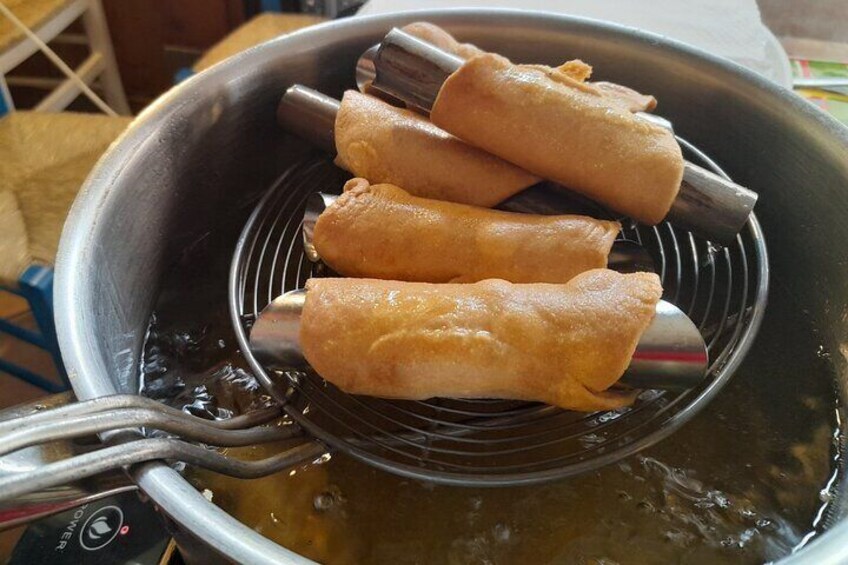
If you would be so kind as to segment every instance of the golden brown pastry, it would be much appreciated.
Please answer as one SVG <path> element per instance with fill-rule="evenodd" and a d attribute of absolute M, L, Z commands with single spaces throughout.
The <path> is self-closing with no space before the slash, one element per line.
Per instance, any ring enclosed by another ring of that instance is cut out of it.
<path fill-rule="evenodd" d="M 572 215 L 546 216 L 506 212 L 416 197 L 391 184 L 370 185 L 367 180 L 358 178 L 347 182 L 342 196 L 319 216 L 313 231 L 313 245 L 325 263 L 338 273 L 348 276 L 426 282 L 474 282 L 490 278 L 497 278 L 519 283 L 530 282 L 564 283 L 583 271 L 605 267 L 612 244 L 620 229 L 619 223 Z"/>
<path fill-rule="evenodd" d="M 468 60 L 446 80 L 439 93 L 430 116 L 433 123 L 470 143 L 545 178 L 553 180 L 646 224 L 656 224 L 666 216 L 678 192 L 683 172 L 683 160 L 680 148 L 670 132 L 635 116 L 620 103 L 612 101 L 593 85 L 575 80 L 566 72 L 543 66 L 516 65 L 499 55 L 481 54 Z"/>
<path fill-rule="evenodd" d="M 639 338 L 651 322 L 662 291 L 656 274 L 638 273 L 626 275 L 603 269 L 585 272 L 565 284 L 513 284 L 496 279 L 470 284 L 439 285 L 365 279 L 310 279 L 300 325 L 300 345 L 305 357 L 318 374 L 347 393 L 406 399 L 425 399 L 433 397 L 476 398 L 502 398 L 539 401 L 569 409 L 588 411 L 621 407 L 633 402 L 634 393 L 610 389 L 627 369 Z"/>
<path fill-rule="evenodd" d="M 412 111 L 392 106 L 381 100 L 355 91 L 348 91 L 344 94 L 335 124 L 335 140 L 338 156 L 336 161 L 339 166 L 358 176 L 367 178 L 374 182 L 387 182 L 401 186 L 412 194 L 425 197 L 486 207 L 492 207 L 541 179 L 497 157 L 464 142 L 438 128 L 422 116 Z"/>
<path fill-rule="evenodd" d="M 472 44 L 459 42 L 450 34 L 446 30 L 428 22 L 415 22 L 403 27 L 402 30 L 434 45 L 443 50 L 467 59 L 486 52 Z M 656 107 L 656 99 L 651 96 L 642 94 L 630 88 L 610 82 L 593 82 L 592 84 L 601 91 L 604 95 L 621 104 L 631 112 L 650 111 Z M 570 60 L 557 68 L 577 81 L 582 82 L 588 80 L 593 68 L 580 60 Z"/>

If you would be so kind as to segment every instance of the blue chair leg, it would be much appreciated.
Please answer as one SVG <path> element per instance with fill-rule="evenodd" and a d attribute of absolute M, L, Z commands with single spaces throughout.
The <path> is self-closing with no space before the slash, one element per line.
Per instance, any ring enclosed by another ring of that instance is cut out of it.
<path fill-rule="evenodd" d="M 53 269 L 48 267 L 33 265 L 28 268 L 19 279 L 19 292 L 28 302 L 41 334 L 43 341 L 43 346 L 52 356 L 57 370 L 66 388 L 69 388 L 70 384 L 62 361 L 55 330 L 53 303 Z"/>
<path fill-rule="evenodd" d="M 65 386 L 45 378 L 25 368 L 0 358 L 0 372 L 6 372 L 32 385 L 52 393 L 60 392 L 66 389 Z M 0 317 L 0 332 L 6 333 L 18 339 L 43 349 L 48 349 L 48 343 L 40 333 L 18 326 Z M 23 295 L 18 288 L 13 289 L 4 287 L 1 289 L 14 294 Z"/>
<path fill-rule="evenodd" d="M 3 75 L 0 75 L 0 117 L 1 117 L 7 114 L 13 106 L 10 93 L 9 94 L 8 86 Z"/>
<path fill-rule="evenodd" d="M 282 12 L 282 4 L 281 0 L 260 0 L 260 10 L 264 12 L 269 11 L 278 12 Z"/>
<path fill-rule="evenodd" d="M 195 74 L 191 67 L 180 67 L 174 74 L 173 80 L 174 84 L 178 84 L 186 80 Z"/>
<path fill-rule="evenodd" d="M 66 390 L 66 387 L 55 382 L 49 380 L 18 365 L 0 359 L 0 372 L 6 372 L 32 385 L 50 393 L 57 393 Z"/>
<path fill-rule="evenodd" d="M 47 349 L 47 343 L 43 338 L 41 334 L 16 325 L 4 319 L 0 318 L 0 331 L 9 334 L 18 339 L 27 342 L 43 349 Z"/>

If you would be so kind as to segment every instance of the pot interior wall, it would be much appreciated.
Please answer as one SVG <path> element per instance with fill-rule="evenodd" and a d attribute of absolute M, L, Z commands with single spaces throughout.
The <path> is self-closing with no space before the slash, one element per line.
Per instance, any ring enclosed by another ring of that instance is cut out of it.
<path fill-rule="evenodd" d="M 73 211 L 59 263 L 60 279 L 70 284 L 65 300 L 60 299 L 59 330 L 68 363 L 82 397 L 111 392 L 113 385 L 124 391 L 138 391 L 137 375 L 139 354 L 159 281 L 168 266 L 211 230 L 230 230 L 232 237 L 219 253 L 230 255 L 240 228 L 262 190 L 310 147 L 279 132 L 274 119 L 275 106 L 285 88 L 296 81 L 337 96 L 353 84 L 354 59 L 389 27 L 388 21 L 372 20 L 361 25 L 314 30 L 268 44 L 194 78 L 171 92 L 145 112 L 89 180 L 87 201 L 97 200 L 95 222 L 93 206 L 78 204 Z M 740 71 L 668 49 L 656 40 L 621 35 L 618 31 L 573 21 L 460 13 L 427 18 L 443 24 L 462 39 L 522 61 L 555 64 L 577 56 L 599 69 L 594 78 L 621 82 L 655 95 L 660 102 L 657 112 L 673 121 L 678 132 L 706 151 L 738 181 L 761 194 L 757 211 L 769 244 L 773 284 L 785 286 L 822 331 L 822 345 L 833 356 L 843 401 L 848 397 L 846 363 L 848 260 L 844 249 L 848 241 L 848 134 L 813 108 L 760 82 L 740 81 Z M 792 328 L 786 328 L 786 339 L 792 339 Z M 841 517 L 848 511 L 844 496 Z"/>

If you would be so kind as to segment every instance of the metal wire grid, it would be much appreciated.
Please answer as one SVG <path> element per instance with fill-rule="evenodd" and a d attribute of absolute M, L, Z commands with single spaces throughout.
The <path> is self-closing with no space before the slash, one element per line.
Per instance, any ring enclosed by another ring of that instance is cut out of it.
<path fill-rule="evenodd" d="M 697 388 L 682 392 L 644 390 L 631 408 L 585 415 L 535 403 L 513 401 L 437 399 L 422 401 L 402 401 L 347 395 L 312 372 L 267 373 L 250 354 L 247 342 L 250 324 L 263 307 L 281 293 L 303 286 L 308 278 L 332 274 L 324 265 L 310 263 L 303 251 L 301 233 L 302 213 L 306 198 L 314 191 L 338 192 L 345 177 L 325 158 L 315 157 L 292 165 L 266 194 L 245 226 L 233 262 L 230 285 L 231 312 L 242 351 L 259 378 L 285 406 L 285 410 L 309 432 L 332 447 L 378 467 L 402 475 L 448 484 L 471 485 L 507 485 L 539 482 L 585 472 L 626 457 L 666 437 L 705 406 L 726 383 L 745 356 L 758 329 L 765 306 L 768 283 L 767 249 L 755 216 L 733 245 L 721 248 L 665 223 L 654 227 L 641 226 L 624 219 L 621 238 L 639 242 L 653 254 L 664 287 L 664 298 L 682 308 L 698 325 L 708 345 L 710 360 L 709 377 Z M 708 157 L 680 137 L 688 158 L 726 176 Z"/>

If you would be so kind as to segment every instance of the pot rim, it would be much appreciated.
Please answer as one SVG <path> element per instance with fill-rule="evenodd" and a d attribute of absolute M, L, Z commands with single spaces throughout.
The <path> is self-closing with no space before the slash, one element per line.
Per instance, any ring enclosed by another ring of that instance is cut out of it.
<path fill-rule="evenodd" d="M 848 129 L 831 117 L 782 87 L 731 61 L 714 56 L 690 45 L 634 28 L 593 19 L 537 11 L 497 8 L 451 8 L 355 17 L 323 23 L 259 45 L 217 64 L 169 90 L 146 108 L 101 158 L 87 179 L 71 209 L 63 231 L 55 268 L 55 316 L 59 343 L 72 386 L 78 398 L 84 400 L 120 392 L 110 377 L 117 370 L 85 352 L 97 336 L 89 335 L 78 314 L 79 297 L 86 292 L 87 277 L 81 274 L 87 264 L 99 211 L 116 196 L 114 188 L 125 166 L 135 158 L 136 151 L 179 106 L 202 97 L 205 85 L 216 80 L 237 77 L 242 66 L 254 59 L 275 58 L 284 50 L 307 50 L 317 37 L 379 35 L 390 27 L 424 19 L 447 25 L 491 23 L 501 24 L 505 21 L 546 31 L 590 30 L 594 33 L 671 50 L 685 57 L 699 59 L 722 74 L 750 83 L 790 112 L 804 114 L 810 124 L 815 123 L 827 135 L 840 139 L 848 152 Z M 183 477 L 164 463 L 154 462 L 135 467 L 130 473 L 145 493 L 179 525 L 234 562 L 262 563 L 312 563 L 306 559 L 262 536 L 210 502 Z M 836 564 L 848 561 L 848 519 L 829 529 L 808 546 L 784 558 L 783 563 L 805 563 Z M 137 360 L 129 359 L 134 368 Z"/>

